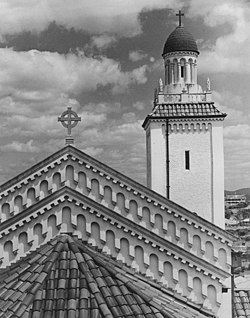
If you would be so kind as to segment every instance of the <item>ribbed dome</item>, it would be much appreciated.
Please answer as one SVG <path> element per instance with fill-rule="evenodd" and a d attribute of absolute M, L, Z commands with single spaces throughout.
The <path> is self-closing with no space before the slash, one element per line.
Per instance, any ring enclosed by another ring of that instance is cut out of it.
<path fill-rule="evenodd" d="M 164 46 L 163 55 L 164 55 L 171 52 L 180 51 L 190 51 L 195 52 L 199 54 L 198 48 L 196 43 L 192 35 L 181 26 L 178 26 L 168 37 Z"/>

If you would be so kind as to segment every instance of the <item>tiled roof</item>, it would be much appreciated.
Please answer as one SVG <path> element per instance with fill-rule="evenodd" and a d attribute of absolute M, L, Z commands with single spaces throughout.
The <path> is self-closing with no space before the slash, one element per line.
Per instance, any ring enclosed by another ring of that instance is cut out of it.
<path fill-rule="evenodd" d="M 58 237 L 17 263 L 4 270 L 0 271 L 0 318 L 27 318 L 33 318 L 44 317 L 48 318 L 61 317 L 75 318 L 80 317 L 99 318 L 103 317 L 107 318 L 118 317 L 154 318 L 173 317 L 160 305 L 123 275 L 122 271 L 118 271 L 98 252 L 87 246 L 83 241 L 77 240 L 65 234 Z"/>
<path fill-rule="evenodd" d="M 234 295 L 234 317 L 237 318 L 250 318 L 250 289 L 248 290 L 235 290 Z"/>
<path fill-rule="evenodd" d="M 177 117 L 215 117 L 213 116 L 220 117 L 224 117 L 227 115 L 226 114 L 221 113 L 215 106 L 213 102 L 205 103 L 200 103 L 202 102 L 198 103 L 182 103 L 164 104 L 160 104 L 156 105 L 152 112 L 148 117 L 172 117 L 176 118 Z"/>
<path fill-rule="evenodd" d="M 163 55 L 164 55 L 171 52 L 182 51 L 190 51 L 195 52 L 199 54 L 196 42 L 195 42 L 194 38 L 184 27 L 180 26 L 178 26 L 168 37 L 164 46 Z"/>

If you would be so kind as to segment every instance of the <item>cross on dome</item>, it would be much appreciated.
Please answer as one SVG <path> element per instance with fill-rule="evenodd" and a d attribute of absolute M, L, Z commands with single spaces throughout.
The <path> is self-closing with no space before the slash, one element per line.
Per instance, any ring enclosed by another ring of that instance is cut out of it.
<path fill-rule="evenodd" d="M 68 132 L 68 134 L 65 139 L 65 143 L 68 144 L 73 144 L 74 142 L 74 140 L 72 136 L 71 135 L 71 131 L 78 123 L 78 121 L 81 121 L 81 117 L 78 116 L 77 113 L 72 110 L 71 107 L 68 107 L 66 111 L 65 110 L 59 118 L 58 116 L 58 121 L 61 122 L 64 127 L 67 128 Z"/>
<path fill-rule="evenodd" d="M 181 27 L 182 26 L 181 17 L 184 16 L 184 12 L 183 14 L 181 10 L 179 10 L 179 12 L 175 15 L 179 17 L 179 27 Z"/>

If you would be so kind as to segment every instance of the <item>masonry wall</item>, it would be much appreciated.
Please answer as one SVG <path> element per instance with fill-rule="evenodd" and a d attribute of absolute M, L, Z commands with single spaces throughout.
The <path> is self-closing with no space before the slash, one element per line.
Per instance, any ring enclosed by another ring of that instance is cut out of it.
<path fill-rule="evenodd" d="M 169 139 L 170 167 L 170 199 L 185 207 L 212 222 L 212 180 L 211 149 L 211 126 L 206 126 L 198 123 L 186 125 L 177 123 L 178 124 L 171 124 Z M 186 169 L 185 164 L 185 151 L 189 151 L 189 169 Z"/>
<path fill-rule="evenodd" d="M 82 154 L 81 158 L 75 157 L 73 151 L 69 155 L 65 155 L 36 170 L 31 170 L 31 174 L 20 179 L 20 181 L 6 188 L 0 195 L 0 267 L 5 268 L 52 239 L 56 235 L 64 233 L 71 233 L 120 261 L 124 262 L 134 270 L 154 279 L 182 296 L 184 300 L 191 301 L 216 313 L 219 309 L 223 300 L 222 283 L 225 287 L 225 278 L 230 275 L 231 255 L 231 244 L 228 240 L 228 234 L 202 221 L 192 214 L 151 192 L 149 196 L 147 189 L 120 175 L 110 170 L 106 172 L 107 167 Z M 161 126 L 160 130 L 164 131 L 164 127 Z M 218 317 L 229 318 L 225 315 Z"/>
<path fill-rule="evenodd" d="M 224 167 L 223 144 L 223 129 L 221 121 L 213 121 L 213 123 L 204 121 L 176 122 L 173 121 L 169 123 L 169 175 L 170 199 L 207 220 L 223 228 L 224 228 Z M 151 122 L 147 130 L 147 148 L 148 186 L 155 191 L 166 197 L 167 177 L 166 170 L 166 125 L 164 121 Z M 185 152 L 188 152 L 189 162 L 189 168 L 186 164 L 186 156 Z"/>
<path fill-rule="evenodd" d="M 211 136 L 212 142 L 212 154 L 213 176 L 213 194 L 214 214 L 212 222 L 224 229 L 225 229 L 224 196 L 224 158 L 223 135 L 223 125 L 221 121 L 213 123 Z"/>
<path fill-rule="evenodd" d="M 160 123 L 151 123 L 149 130 L 147 132 L 147 186 L 153 190 L 166 197 L 166 146 L 165 129 L 165 125 Z"/>

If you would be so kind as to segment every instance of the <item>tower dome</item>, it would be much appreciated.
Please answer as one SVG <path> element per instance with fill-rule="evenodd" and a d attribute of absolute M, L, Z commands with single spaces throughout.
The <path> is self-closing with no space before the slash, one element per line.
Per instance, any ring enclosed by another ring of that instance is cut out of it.
<path fill-rule="evenodd" d="M 196 42 L 191 34 L 186 30 L 185 30 L 183 26 L 179 26 L 170 34 L 165 43 L 163 52 L 163 56 L 168 53 L 179 51 L 189 51 L 199 54 L 199 53 Z"/>

